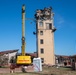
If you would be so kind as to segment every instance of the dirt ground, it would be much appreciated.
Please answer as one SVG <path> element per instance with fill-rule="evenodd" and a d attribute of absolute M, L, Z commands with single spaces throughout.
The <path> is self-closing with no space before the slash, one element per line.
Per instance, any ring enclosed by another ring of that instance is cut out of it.
<path fill-rule="evenodd" d="M 41 72 L 34 72 L 32 67 L 30 67 L 28 68 L 26 73 L 22 73 L 21 70 L 21 68 L 17 68 L 15 69 L 15 73 L 11 74 L 13 73 L 10 73 L 10 69 L 8 68 L 0 68 L 0 75 L 6 75 L 4 74 L 9 75 L 76 75 L 76 71 L 73 71 L 69 68 L 65 68 L 59 67 L 61 68 L 51 67 L 43 67 L 43 71 Z"/>

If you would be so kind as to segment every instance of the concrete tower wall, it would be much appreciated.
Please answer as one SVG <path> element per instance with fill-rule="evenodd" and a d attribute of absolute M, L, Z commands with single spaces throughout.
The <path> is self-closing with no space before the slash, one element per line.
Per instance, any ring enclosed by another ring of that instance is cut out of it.
<path fill-rule="evenodd" d="M 54 52 L 54 34 L 53 29 L 54 31 L 53 18 L 52 20 L 53 15 L 52 14 L 50 10 L 50 14 L 51 15 L 46 16 L 48 15 L 45 16 L 45 15 L 42 17 L 43 12 L 41 13 L 39 13 L 42 15 L 38 17 L 36 12 L 37 26 L 37 47 L 38 49 L 37 48 L 38 52 L 37 50 L 38 54 L 38 57 L 41 57 L 43 65 L 44 64 L 46 64 L 55 65 L 55 61 Z M 49 16 L 51 17 L 49 18 L 48 16 Z M 45 10 L 42 11 L 44 11 L 45 13 Z M 40 10 L 38 11 L 40 12 Z M 47 10 L 48 11 L 47 9 L 46 12 Z M 39 14 L 38 14 L 38 15 L 39 15 Z"/>

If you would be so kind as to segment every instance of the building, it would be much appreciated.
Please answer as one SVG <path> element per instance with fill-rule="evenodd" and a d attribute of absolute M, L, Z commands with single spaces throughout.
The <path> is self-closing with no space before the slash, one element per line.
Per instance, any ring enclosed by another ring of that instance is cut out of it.
<path fill-rule="evenodd" d="M 49 8 L 45 8 L 42 10 L 37 10 L 35 15 L 36 21 L 36 31 L 37 45 L 37 51 L 38 55 L 37 53 L 38 57 L 40 57 L 42 59 L 42 63 L 45 64 L 55 65 L 55 61 L 54 50 L 54 31 L 56 30 L 53 23 L 53 19 L 54 13 L 52 12 L 52 8 L 51 7 Z"/>
<path fill-rule="evenodd" d="M 55 64 L 61 66 L 71 66 L 71 57 L 70 56 L 60 55 L 55 55 Z"/>
<path fill-rule="evenodd" d="M 7 57 L 7 63 L 5 65 L 7 64 L 8 66 L 12 57 L 15 57 L 18 52 L 18 49 L 14 49 L 16 50 L 11 50 L 1 51 L 0 54 L 0 58 L 5 58 L 4 59 L 4 61 Z M 0 59 L 0 60 L 1 60 L 2 59 Z"/>
<path fill-rule="evenodd" d="M 21 55 L 21 53 L 18 53 L 18 50 L 20 49 L 16 49 L 14 50 L 9 50 L 1 51 L 0 54 L 0 66 L 9 66 L 10 65 L 10 61 L 12 58 L 12 57 L 16 58 L 17 55 Z M 37 53 L 27 53 L 25 54 L 31 56 L 32 61 L 34 60 L 32 59 L 37 57 Z"/>
<path fill-rule="evenodd" d="M 71 65 L 73 70 L 76 70 L 76 55 L 72 55 L 71 57 L 70 55 L 71 61 Z"/>

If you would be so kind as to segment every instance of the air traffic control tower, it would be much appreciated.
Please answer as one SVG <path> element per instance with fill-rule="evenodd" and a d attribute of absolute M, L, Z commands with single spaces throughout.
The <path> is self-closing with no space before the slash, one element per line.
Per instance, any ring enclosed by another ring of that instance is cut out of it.
<path fill-rule="evenodd" d="M 55 65 L 55 61 L 54 48 L 54 31 L 56 30 L 54 26 L 53 19 L 54 13 L 52 11 L 52 7 L 48 7 L 50 8 L 44 8 L 43 10 L 39 9 L 41 10 L 36 10 L 35 18 L 36 20 L 36 32 L 37 44 L 37 48 L 38 58 L 39 56 L 42 60 L 43 65 L 44 64 L 48 64 Z"/>

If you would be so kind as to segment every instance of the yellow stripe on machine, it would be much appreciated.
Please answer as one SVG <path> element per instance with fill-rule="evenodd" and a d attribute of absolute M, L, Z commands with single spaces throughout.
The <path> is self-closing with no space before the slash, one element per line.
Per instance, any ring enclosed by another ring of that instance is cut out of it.
<path fill-rule="evenodd" d="M 31 64 L 31 57 L 29 56 L 17 56 L 17 64 Z"/>

